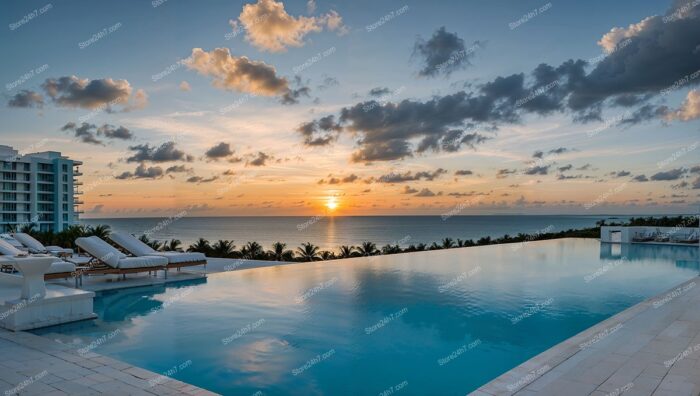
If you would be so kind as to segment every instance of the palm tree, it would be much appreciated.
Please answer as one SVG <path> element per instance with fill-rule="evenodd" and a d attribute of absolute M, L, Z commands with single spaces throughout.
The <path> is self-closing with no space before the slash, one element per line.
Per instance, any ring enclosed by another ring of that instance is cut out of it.
<path fill-rule="evenodd" d="M 97 225 L 93 227 L 88 227 L 83 231 L 86 235 L 84 236 L 96 236 L 102 239 L 106 239 L 110 233 L 110 226 L 108 225 Z"/>
<path fill-rule="evenodd" d="M 224 240 L 219 240 L 212 245 L 210 253 L 212 257 L 227 258 L 235 258 L 237 255 L 235 249 L 234 241 Z"/>
<path fill-rule="evenodd" d="M 455 246 L 454 241 L 450 238 L 444 238 L 442 241 L 442 246 L 444 249 L 448 249 L 453 247 Z"/>
<path fill-rule="evenodd" d="M 400 253 L 403 251 L 402 250 L 398 244 L 396 245 L 392 245 L 388 244 L 384 246 L 383 246 L 381 250 L 382 254 L 393 254 Z"/>
<path fill-rule="evenodd" d="M 428 247 L 428 250 L 438 250 L 442 249 L 442 246 L 437 244 L 438 243 L 434 242 Z"/>
<path fill-rule="evenodd" d="M 181 245 L 181 241 L 177 239 L 173 239 L 168 242 L 165 243 L 162 248 L 166 251 L 176 251 L 181 252 L 182 250 Z"/>
<path fill-rule="evenodd" d="M 331 260 L 336 258 L 335 254 L 334 253 L 330 251 L 325 250 L 320 252 L 320 256 L 322 260 Z"/>
<path fill-rule="evenodd" d="M 379 251 L 374 243 L 370 242 L 362 242 L 362 244 L 358 247 L 357 248 L 358 253 L 363 256 L 369 256 L 379 254 Z"/>
<path fill-rule="evenodd" d="M 293 258 L 294 252 L 290 250 L 286 250 L 286 243 L 276 242 L 272 244 L 273 250 L 268 250 L 268 254 L 273 260 L 278 261 L 291 261 Z"/>
<path fill-rule="evenodd" d="M 190 245 L 187 250 L 187 251 L 192 252 L 197 252 L 204 253 L 205 255 L 210 253 L 212 248 L 210 244 L 207 240 L 203 238 L 199 238 L 195 243 Z"/>
<path fill-rule="evenodd" d="M 264 258 L 265 253 L 263 247 L 256 242 L 248 242 L 240 251 L 241 255 L 243 258 L 252 260 Z"/>
<path fill-rule="evenodd" d="M 297 253 L 303 261 L 316 261 L 320 259 L 319 252 L 319 247 L 314 245 L 309 242 L 305 243 L 301 243 L 303 244 L 297 249 Z"/>
<path fill-rule="evenodd" d="M 340 258 L 349 258 L 354 256 L 355 254 L 355 247 L 353 246 L 342 245 L 341 247 L 340 245 L 340 250 L 338 256 Z"/>
<path fill-rule="evenodd" d="M 163 243 L 156 240 L 150 240 L 146 234 L 142 234 L 139 238 L 139 240 L 149 246 L 156 251 L 161 250 L 164 244 Z"/>

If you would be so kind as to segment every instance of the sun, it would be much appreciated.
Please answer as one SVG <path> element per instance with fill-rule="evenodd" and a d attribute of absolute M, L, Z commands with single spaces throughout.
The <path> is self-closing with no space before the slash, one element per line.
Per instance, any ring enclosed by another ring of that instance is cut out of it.
<path fill-rule="evenodd" d="M 334 211 L 338 206 L 338 202 L 336 198 L 337 197 L 328 197 L 326 202 L 325 204 L 326 208 L 330 211 Z"/>

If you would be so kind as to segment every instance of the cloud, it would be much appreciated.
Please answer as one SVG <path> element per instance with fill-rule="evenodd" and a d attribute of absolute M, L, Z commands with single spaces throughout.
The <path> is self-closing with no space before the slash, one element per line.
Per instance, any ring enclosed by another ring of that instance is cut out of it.
<path fill-rule="evenodd" d="M 229 21 L 232 26 L 237 29 L 239 20 L 246 33 L 246 39 L 254 46 L 263 51 L 276 52 L 286 51 L 288 47 L 303 47 L 305 36 L 313 32 L 320 32 L 325 29 L 344 34 L 346 30 L 342 23 L 342 18 L 337 12 L 333 11 L 318 17 L 292 16 L 287 13 L 282 2 L 271 0 L 258 0 L 257 3 L 244 5 L 237 21 Z"/>
<path fill-rule="evenodd" d="M 316 8 L 316 4 L 315 0 L 308 0 L 307 3 L 307 13 L 311 14 L 315 12 Z"/>
<path fill-rule="evenodd" d="M 109 111 L 117 104 L 121 105 L 124 111 L 143 108 L 148 102 L 146 93 L 142 90 L 133 91 L 133 89 L 127 80 L 116 80 L 109 78 L 92 80 L 88 79 L 82 79 L 74 75 L 55 78 L 47 78 L 41 86 L 44 91 L 56 105 L 62 107 L 92 109 L 105 108 Z"/>
<path fill-rule="evenodd" d="M 573 166 L 572 164 L 569 164 L 558 168 L 558 171 L 561 172 L 565 172 L 570 170 L 574 167 Z"/>
<path fill-rule="evenodd" d="M 104 145 L 104 142 L 98 139 L 97 136 L 103 136 L 109 139 L 129 140 L 134 138 L 134 135 L 126 128 L 122 126 L 116 127 L 108 124 L 104 124 L 98 128 L 96 125 L 84 122 L 79 126 L 73 122 L 67 122 L 61 129 L 61 131 L 73 131 L 75 137 L 80 139 L 82 142 L 97 145 Z"/>
<path fill-rule="evenodd" d="M 255 95 L 274 96 L 283 95 L 290 90 L 287 79 L 277 76 L 275 68 L 260 61 L 253 61 L 244 56 L 238 57 L 232 56 L 228 48 L 217 48 L 211 51 L 207 52 L 200 48 L 193 48 L 190 60 L 185 63 L 187 67 L 205 76 L 212 77 L 214 86 L 221 89 L 247 93 Z"/>
<path fill-rule="evenodd" d="M 343 129 L 340 125 L 336 123 L 334 115 L 330 115 L 313 121 L 301 124 L 297 129 L 297 132 L 303 136 L 305 145 L 310 146 L 324 146 L 328 145 L 337 139 L 337 135 Z"/>
<path fill-rule="evenodd" d="M 400 160 L 428 150 L 456 151 L 463 145 L 482 143 L 486 137 L 482 135 L 464 136 L 469 127 L 476 124 L 489 124 L 493 127 L 521 122 L 524 114 L 549 115 L 555 113 L 570 113 L 576 122 L 602 121 L 602 110 L 608 106 L 617 106 L 660 95 L 670 87 L 700 83 L 700 78 L 687 78 L 700 69 L 700 59 L 696 37 L 700 37 L 699 7 L 695 7 L 680 18 L 661 24 L 661 17 L 652 17 L 655 22 L 640 25 L 629 39 L 629 44 L 619 47 L 588 71 L 589 65 L 585 60 L 567 60 L 557 66 L 542 63 L 528 74 L 520 73 L 497 77 L 490 81 L 451 94 L 436 96 L 424 101 L 406 99 L 395 103 L 380 103 L 372 99 L 339 110 L 338 125 L 356 139 L 359 148 L 350 156 L 353 162 L 364 162 Z M 333 140 L 325 133 L 318 142 L 329 145 Z"/>
<path fill-rule="evenodd" d="M 116 127 L 108 124 L 104 124 L 97 129 L 97 134 L 105 137 L 111 139 L 130 140 L 134 138 L 133 133 L 128 129 L 122 126 Z"/>
<path fill-rule="evenodd" d="M 317 88 L 320 90 L 324 90 L 331 87 L 339 85 L 340 83 L 338 79 L 333 77 L 327 76 L 325 76 L 321 84 L 319 84 Z"/>
<path fill-rule="evenodd" d="M 414 195 L 417 197 L 433 197 L 437 195 L 429 189 L 427 188 L 423 188 L 421 191 Z"/>
<path fill-rule="evenodd" d="M 189 173 L 193 171 L 193 169 L 188 167 L 184 165 L 175 165 L 168 167 L 165 171 L 166 174 L 173 173 Z"/>
<path fill-rule="evenodd" d="M 93 214 L 97 214 L 102 213 L 104 206 L 103 204 L 96 204 L 93 208 L 89 209 L 86 213 Z"/>
<path fill-rule="evenodd" d="M 116 179 L 157 179 L 162 177 L 164 173 L 163 169 L 160 166 L 148 167 L 143 163 L 140 163 L 137 167 L 133 173 L 128 171 L 116 176 Z"/>
<path fill-rule="evenodd" d="M 462 176 L 471 175 L 474 173 L 470 170 L 458 170 L 453 173 L 457 176 Z"/>
<path fill-rule="evenodd" d="M 693 189 L 700 189 L 700 176 L 693 181 L 692 186 Z"/>
<path fill-rule="evenodd" d="M 624 170 L 620 171 L 614 171 L 610 173 L 610 175 L 617 178 L 622 177 L 630 176 L 631 174 L 631 172 Z"/>
<path fill-rule="evenodd" d="M 497 171 L 496 178 L 499 179 L 505 178 L 509 176 L 510 175 L 517 173 L 517 170 L 515 169 L 501 169 Z"/>
<path fill-rule="evenodd" d="M 330 174 L 328 179 L 322 179 L 318 181 L 318 184 L 331 184 L 329 185 L 338 184 L 353 183 L 358 180 L 359 180 L 359 176 L 355 174 L 351 174 L 343 177 L 333 177 Z"/>
<path fill-rule="evenodd" d="M 191 91 L 191 87 L 189 83 L 186 81 L 182 81 L 179 85 L 179 89 L 182 91 L 188 92 Z"/>
<path fill-rule="evenodd" d="M 221 142 L 208 149 L 205 153 L 205 157 L 210 158 L 208 159 L 216 160 L 227 157 L 234 154 L 234 150 L 232 150 L 229 143 Z"/>
<path fill-rule="evenodd" d="M 689 121 L 694 120 L 700 118 L 700 90 L 693 90 L 688 92 L 686 98 L 679 109 L 669 112 L 666 116 L 666 120 L 674 120 Z"/>
<path fill-rule="evenodd" d="M 434 171 L 424 171 L 413 173 L 409 171 L 402 174 L 400 173 L 392 173 L 380 176 L 376 181 L 380 183 L 401 183 L 411 181 L 424 180 L 431 181 L 438 178 L 442 175 L 447 173 L 446 169 L 439 168 Z"/>
<path fill-rule="evenodd" d="M 434 77 L 441 74 L 447 76 L 453 72 L 471 65 L 470 60 L 474 55 L 474 51 L 481 45 L 476 41 L 470 49 L 465 48 L 464 40 L 460 38 L 454 33 L 447 32 L 444 26 L 433 33 L 432 37 L 426 41 L 419 37 L 414 46 L 414 55 L 420 56 L 423 63 L 423 67 L 419 72 L 419 76 L 430 77 Z"/>
<path fill-rule="evenodd" d="M 403 192 L 401 193 L 406 194 L 414 194 L 418 192 L 418 190 L 410 187 L 408 186 L 404 186 Z"/>
<path fill-rule="evenodd" d="M 524 174 L 529 175 L 547 175 L 551 165 L 545 165 L 541 166 L 532 166 L 528 168 L 524 171 Z"/>
<path fill-rule="evenodd" d="M 186 182 L 191 183 L 195 183 L 199 184 L 204 183 L 209 183 L 217 180 L 220 178 L 217 176 L 213 176 L 208 178 L 204 178 L 199 176 L 192 176 L 187 179 Z"/>
<path fill-rule="evenodd" d="M 294 82 L 295 88 L 290 88 L 284 93 L 280 99 L 280 103 L 287 105 L 295 104 L 299 103 L 299 98 L 304 97 L 309 97 L 311 90 L 308 86 L 304 86 L 300 77 L 295 75 Z"/>
<path fill-rule="evenodd" d="M 246 162 L 246 166 L 247 165 L 259 167 L 260 166 L 265 166 L 268 160 L 272 159 L 272 156 L 263 152 L 258 152 L 254 159 L 251 160 Z"/>
<path fill-rule="evenodd" d="M 677 180 L 681 178 L 685 173 L 687 169 L 681 168 L 677 168 L 667 171 L 661 172 L 655 173 L 657 174 L 652 175 L 650 179 L 656 181 L 666 181 Z"/>
<path fill-rule="evenodd" d="M 36 107 L 41 108 L 44 104 L 44 100 L 42 96 L 36 92 L 29 90 L 21 90 L 9 99 L 8 104 L 9 107 L 24 108 L 31 108 Z"/>
<path fill-rule="evenodd" d="M 128 147 L 130 150 L 135 152 L 135 154 L 127 158 L 125 162 L 142 162 L 147 161 L 159 163 L 161 162 L 180 161 L 185 161 L 190 162 L 194 160 L 193 156 L 187 154 L 181 150 L 177 149 L 175 142 L 170 141 L 158 146 L 152 146 L 148 144 L 142 144 Z"/>
<path fill-rule="evenodd" d="M 390 93 L 392 91 L 388 88 L 384 87 L 375 87 L 370 90 L 368 94 L 371 96 L 377 97 L 381 97 L 386 95 Z"/>

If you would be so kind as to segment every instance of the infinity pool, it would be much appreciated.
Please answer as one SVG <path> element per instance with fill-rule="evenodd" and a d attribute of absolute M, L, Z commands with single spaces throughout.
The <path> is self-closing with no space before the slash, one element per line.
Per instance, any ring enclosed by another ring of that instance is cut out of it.
<path fill-rule="evenodd" d="M 98 294 L 95 303 L 97 320 L 42 329 L 35 333 L 137 365 L 225 395 L 464 395 L 526 360 L 585 329 L 645 299 L 665 291 L 698 275 L 698 247 L 613 246 L 586 239 L 558 240 L 394 255 L 253 269 L 210 275 L 206 281 L 163 287 L 128 289 Z"/>

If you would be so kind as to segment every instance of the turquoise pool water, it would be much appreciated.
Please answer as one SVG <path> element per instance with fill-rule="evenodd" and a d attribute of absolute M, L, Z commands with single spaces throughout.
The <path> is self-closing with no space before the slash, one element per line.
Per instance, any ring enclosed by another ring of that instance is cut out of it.
<path fill-rule="evenodd" d="M 96 320 L 38 330 L 38 334 L 134 364 L 227 395 L 464 395 L 522 362 L 606 318 L 698 275 L 698 249 L 689 247 L 611 246 L 594 240 L 568 239 L 515 245 L 501 245 L 262 268 L 210 275 L 206 281 L 156 288 L 136 288 L 98 294 L 95 302 Z"/>

